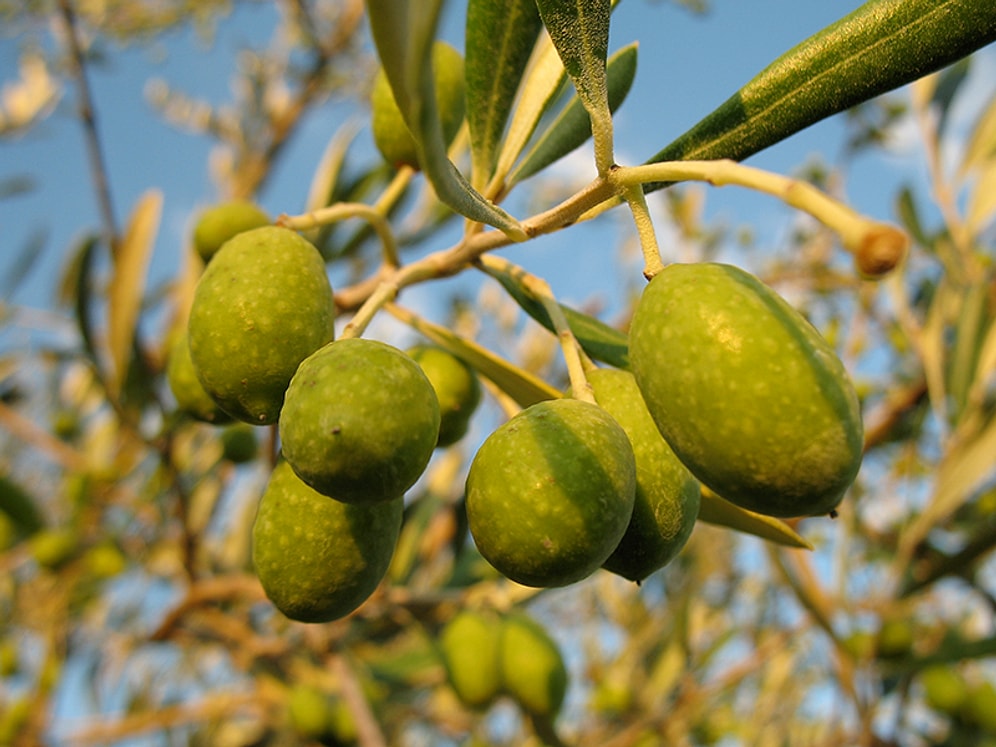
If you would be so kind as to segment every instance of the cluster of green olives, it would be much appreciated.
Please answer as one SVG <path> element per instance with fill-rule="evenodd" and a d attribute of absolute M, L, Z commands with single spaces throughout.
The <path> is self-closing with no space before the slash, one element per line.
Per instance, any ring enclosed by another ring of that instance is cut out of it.
<path fill-rule="evenodd" d="M 480 382 L 467 366 L 443 350 L 423 344 L 404 351 L 379 341 L 357 338 L 334 340 L 335 305 L 323 258 L 316 248 L 295 231 L 272 225 L 253 225 L 265 214 L 238 202 L 206 210 L 194 230 L 194 245 L 207 264 L 195 290 L 186 329 L 171 343 L 166 376 L 180 409 L 200 420 L 227 427 L 221 438 L 227 459 L 240 463 L 255 455 L 255 438 L 249 425 L 277 425 L 282 450 L 259 504 L 253 528 L 253 562 L 267 595 L 286 616 L 299 621 L 322 622 L 345 616 L 368 598 L 385 574 L 400 531 L 404 494 L 424 472 L 435 448 L 452 444 L 464 436 L 481 397 Z"/>
<path fill-rule="evenodd" d="M 502 615 L 491 609 L 468 609 L 460 611 L 445 624 L 438 637 L 438 648 L 450 685 L 464 706 L 474 710 L 485 710 L 504 694 L 510 697 L 528 714 L 551 723 L 557 718 L 566 695 L 569 679 L 563 656 L 556 642 L 538 621 L 520 609 Z"/>
<path fill-rule="evenodd" d="M 594 401 L 567 394 L 526 407 L 492 432 L 476 450 L 465 483 L 469 531 L 484 558 L 509 579 L 533 587 L 567 586 L 603 569 L 637 582 L 669 563 L 687 542 L 697 517 L 702 485 L 743 508 L 781 518 L 831 513 L 856 475 L 861 460 L 862 432 L 858 400 L 841 363 L 829 345 L 798 311 L 749 273 L 730 265 L 702 263 L 669 265 L 649 282 L 636 308 L 629 333 L 630 370 L 601 367 L 586 374 Z M 446 350 L 423 345 L 404 351 L 383 342 L 361 338 L 334 339 L 335 301 L 319 250 L 294 231 L 273 225 L 244 228 L 263 214 L 237 207 L 228 238 L 216 213 L 210 231 L 195 232 L 211 250 L 194 294 L 186 331 L 173 346 L 167 372 L 179 405 L 207 422 L 278 426 L 281 453 L 259 505 L 253 531 L 253 561 L 267 595 L 286 616 L 316 623 L 345 616 L 370 596 L 386 573 L 401 527 L 404 496 L 425 471 L 435 449 L 462 439 L 482 394 L 475 373 Z"/>

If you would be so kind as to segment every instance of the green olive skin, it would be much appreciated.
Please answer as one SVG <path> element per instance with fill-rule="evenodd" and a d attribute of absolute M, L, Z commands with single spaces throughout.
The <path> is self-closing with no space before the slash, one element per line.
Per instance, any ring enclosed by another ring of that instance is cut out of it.
<path fill-rule="evenodd" d="M 467 433 L 471 417 L 480 403 L 482 394 L 480 382 L 472 369 L 460 360 L 442 348 L 429 345 L 418 345 L 406 351 L 420 366 L 434 388 L 440 408 L 440 426 L 437 446 L 444 447 L 457 442 Z"/>
<path fill-rule="evenodd" d="M 242 232 L 267 225 L 272 222 L 268 214 L 256 204 L 246 200 L 232 200 L 206 208 L 199 215 L 193 231 L 192 239 L 194 248 L 204 262 L 209 262 L 225 242 Z"/>
<path fill-rule="evenodd" d="M 275 467 L 259 504 L 252 531 L 252 558 L 254 567 L 267 596 L 286 617 L 300 622 L 319 623 L 342 618 L 360 606 L 374 591 L 386 573 L 400 532 L 403 508 L 402 499 L 365 506 L 350 505 L 318 493 L 300 480 L 285 460 L 280 460 Z"/>
<path fill-rule="evenodd" d="M 318 250 L 300 235 L 283 227 L 267 226 L 240 233 L 222 246 L 197 282 L 188 323 L 190 353 L 196 374 L 205 390 L 226 413 L 253 426 L 276 423 L 289 382 L 302 360 L 333 338 L 335 306 L 325 264 Z"/>
<path fill-rule="evenodd" d="M 319 492 L 350 503 L 372 503 L 392 500 L 400 496 L 418 480 L 428 463 L 437 442 L 440 419 L 439 406 L 431 384 L 416 362 L 397 348 L 376 340 L 349 338 L 330 343 L 302 362 L 289 385 L 279 425 L 283 454 L 299 477 Z"/>
<path fill-rule="evenodd" d="M 402 116 L 384 70 L 380 69 L 375 77 L 371 97 L 371 125 L 374 142 L 385 161 L 394 167 L 407 166 L 416 169 L 420 168 L 416 144 Z M 436 103 L 442 127 L 444 140 L 447 145 L 452 142 L 464 120 L 465 99 L 464 63 L 461 53 L 446 42 L 436 41 L 432 51 L 433 70 L 436 93 Z"/>
<path fill-rule="evenodd" d="M 567 398 L 539 402 L 524 410 L 498 428 L 483 443 L 472 461 L 466 484 L 466 505 L 470 531 L 480 552 L 500 573 L 521 584 L 537 587 L 564 586 L 584 579 L 600 567 L 620 542 L 632 515 L 635 496 L 636 470 L 632 446 L 621 426 L 596 404 Z"/>
<path fill-rule="evenodd" d="M 746 509 L 779 518 L 826 514 L 834 510 L 857 475 L 862 459 L 863 434 L 859 401 L 845 369 L 831 347 L 802 315 L 757 278 L 734 266 L 712 263 L 668 265 L 645 288 L 632 320 L 629 336 L 631 367 L 655 423 L 677 456 L 700 481 L 722 497 Z"/>
<path fill-rule="evenodd" d="M 698 482 L 676 456 L 658 431 L 632 374 L 628 371 L 613 369 L 599 369 L 588 373 L 587 377 L 598 402 L 624 429 L 633 447 L 636 463 L 636 493 L 633 515 L 620 543 L 603 565 L 605 569 L 638 583 L 669 563 L 686 544 L 694 528 L 698 513 L 701 489 Z"/>

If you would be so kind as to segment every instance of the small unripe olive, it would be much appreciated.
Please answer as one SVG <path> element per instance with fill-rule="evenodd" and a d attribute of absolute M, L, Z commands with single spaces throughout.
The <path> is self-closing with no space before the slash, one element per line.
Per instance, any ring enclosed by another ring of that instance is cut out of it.
<path fill-rule="evenodd" d="M 455 615 L 440 632 L 439 647 L 450 685 L 464 704 L 472 708 L 483 708 L 491 704 L 500 693 L 502 686 L 500 659 L 501 621 L 495 613 L 489 611 L 463 610 Z"/>
<path fill-rule="evenodd" d="M 193 246 L 204 262 L 209 262 L 222 245 L 236 235 L 245 231 L 270 224 L 271 220 L 267 213 L 255 203 L 243 200 L 232 200 L 215 205 L 205 209 L 199 215 L 193 231 Z"/>
<path fill-rule="evenodd" d="M 371 123 L 374 142 L 385 160 L 394 167 L 406 165 L 418 169 L 419 165 L 416 145 L 396 102 L 385 72 L 381 68 L 376 75 L 371 95 L 372 118 Z M 465 101 L 464 62 L 459 51 L 442 41 L 435 41 L 432 52 L 432 61 L 437 109 L 442 127 L 444 140 L 448 145 L 456 135 L 464 119 Z"/>
<path fill-rule="evenodd" d="M 409 349 L 407 353 L 418 363 L 434 388 L 440 407 L 440 426 L 437 446 L 447 446 L 453 444 L 465 435 L 468 429 L 470 419 L 481 400 L 481 386 L 476 374 L 469 366 L 444 349 L 429 345 L 420 345 Z"/>
<path fill-rule="evenodd" d="M 527 712 L 551 721 L 558 716 L 566 694 L 568 683 L 568 674 L 562 654 L 556 642 L 537 621 L 524 613 L 516 611 L 511 613 L 503 620 L 500 643 L 501 672 L 504 689 Z"/>

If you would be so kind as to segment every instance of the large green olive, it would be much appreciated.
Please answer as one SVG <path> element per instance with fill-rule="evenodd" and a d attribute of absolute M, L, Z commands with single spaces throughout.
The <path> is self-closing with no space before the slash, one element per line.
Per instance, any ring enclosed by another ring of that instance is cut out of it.
<path fill-rule="evenodd" d="M 862 459 L 862 424 L 858 400 L 844 367 L 829 344 L 801 314 L 754 276 L 729 264 L 671 264 L 650 280 L 636 309 L 629 334 L 631 366 L 655 423 L 675 453 L 699 480 L 721 496 L 745 508 L 768 515 L 786 517 L 830 513 L 855 478 Z"/>
<path fill-rule="evenodd" d="M 328 344 L 303 361 L 288 387 L 279 425 L 283 454 L 301 479 L 320 492 L 345 502 L 364 503 L 394 500 L 414 484 L 426 467 L 437 442 L 440 418 L 439 406 L 432 386 L 415 361 L 398 349 L 377 340 L 350 338 Z"/>
<path fill-rule="evenodd" d="M 302 360 L 333 338 L 335 307 L 325 264 L 318 250 L 300 235 L 286 228 L 267 226 L 240 233 L 222 246 L 197 283 L 188 324 L 190 353 L 196 374 L 205 390 L 227 413 L 250 424 L 263 425 L 276 422 L 288 383 Z"/>
<path fill-rule="evenodd" d="M 386 573 L 400 532 L 403 509 L 402 499 L 365 506 L 350 505 L 318 493 L 300 480 L 286 462 L 281 459 L 274 469 L 260 502 L 252 531 L 252 558 L 256 572 L 269 599 L 288 618 L 303 622 L 326 622 L 343 617 L 357 608 L 371 595 Z"/>
<path fill-rule="evenodd" d="M 631 372 L 615 369 L 599 369 L 589 373 L 587 377 L 598 402 L 625 430 L 633 447 L 636 463 L 636 494 L 633 514 L 622 540 L 602 566 L 606 569 L 631 580 L 639 582 L 671 561 L 686 543 L 691 534 L 697 518 L 700 498 L 700 487 L 698 482 L 678 459 L 660 434 L 648 410 Z"/>
<path fill-rule="evenodd" d="M 539 402 L 517 414 L 488 437 L 473 459 L 466 484 L 466 504 L 470 530 L 481 554 L 506 577 L 523 584 L 538 587 L 567 585 L 583 579 L 599 568 L 620 542 L 632 515 L 635 496 L 636 470 L 632 446 L 621 426 L 601 407 L 581 400 L 562 399 Z"/>

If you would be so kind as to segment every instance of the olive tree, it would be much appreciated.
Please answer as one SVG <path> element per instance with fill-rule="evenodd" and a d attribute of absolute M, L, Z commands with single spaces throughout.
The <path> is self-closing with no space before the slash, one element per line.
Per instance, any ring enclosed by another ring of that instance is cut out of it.
<path fill-rule="evenodd" d="M 0 398 L 0 742 L 7 744 L 311 744 L 790 745 L 981 744 L 996 741 L 996 677 L 986 661 L 996 650 L 996 591 L 986 576 L 996 536 L 996 282 L 993 269 L 996 102 L 982 103 L 966 131 L 951 127 L 952 112 L 968 98 L 977 52 L 996 38 L 996 9 L 987 0 L 873 0 L 782 54 L 689 130 L 633 163 L 622 163 L 613 125 L 637 75 L 638 46 L 660 43 L 653 33 L 613 50 L 611 0 L 467 0 L 462 40 L 441 39 L 442 0 L 323 0 L 280 3 L 272 39 L 233 58 L 234 101 L 201 101 L 160 80 L 147 86 L 148 101 L 168 123 L 212 142 L 213 203 L 190 214 L 175 273 L 155 280 L 149 266 L 162 245 L 164 192 L 153 182 L 120 219 L 91 72 L 132 44 L 168 44 L 174 30 L 193 26 L 208 41 L 231 20 L 229 3 L 58 3 L 0 3 L 3 20 L 22 44 L 20 78 L 4 90 L 0 121 L 6 149 L 72 104 L 88 162 L 95 223 L 81 228 L 65 258 L 42 343 L 3 338 Z M 900 188 L 887 221 L 844 199 L 847 171 L 818 164 L 784 175 L 743 163 L 831 116 L 847 118 L 851 153 L 875 152 L 900 128 L 916 134 L 929 185 Z M 530 247 L 556 235 L 583 244 L 608 224 L 616 237 L 601 300 L 573 301 Z M 783 247 L 762 249 L 704 215 L 705 197 L 715 188 L 751 190 L 790 212 Z M 365 114 L 342 125 L 314 157 L 306 200 L 262 208 L 268 184 L 317 111 L 340 108 Z M 9 267 L 8 291 L 27 275 L 44 237 L 26 244 Z M 556 169 L 567 156 L 584 165 L 582 184 L 566 184 Z M 3 331 L 18 330 L 30 309 L 4 303 Z M 12 202 L 31 182 L 11 176 L 0 196 Z"/>

